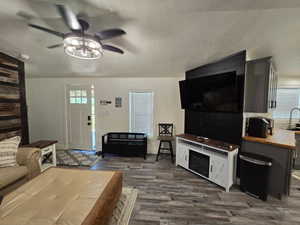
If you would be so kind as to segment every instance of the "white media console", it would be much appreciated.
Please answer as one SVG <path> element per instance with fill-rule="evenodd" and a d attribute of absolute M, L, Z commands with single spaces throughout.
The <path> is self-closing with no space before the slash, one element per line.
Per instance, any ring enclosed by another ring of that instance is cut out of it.
<path fill-rule="evenodd" d="M 236 167 L 238 150 L 238 146 L 225 143 L 220 141 L 195 136 L 193 135 L 184 134 L 176 136 L 176 164 L 216 184 L 225 188 L 227 193 L 231 186 L 235 183 L 236 179 Z"/>

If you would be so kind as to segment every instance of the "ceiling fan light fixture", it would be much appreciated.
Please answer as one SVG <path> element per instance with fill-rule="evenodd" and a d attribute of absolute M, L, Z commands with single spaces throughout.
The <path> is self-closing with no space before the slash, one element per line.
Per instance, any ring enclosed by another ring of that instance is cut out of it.
<path fill-rule="evenodd" d="M 64 40 L 64 50 L 67 55 L 77 58 L 82 59 L 96 59 L 100 58 L 103 54 L 103 50 L 101 44 L 97 40 L 92 37 L 86 35 L 82 36 L 69 35 L 71 36 L 67 36 Z"/>
<path fill-rule="evenodd" d="M 63 43 L 56 44 L 46 47 L 49 49 L 54 49 L 63 46 L 66 54 L 73 57 L 83 59 L 96 59 L 100 58 L 103 54 L 103 50 L 112 52 L 120 54 L 124 54 L 123 50 L 117 47 L 110 45 L 106 44 L 102 44 L 102 41 L 117 37 L 126 34 L 124 30 L 117 28 L 108 29 L 99 31 L 92 34 L 86 33 L 90 26 L 89 23 L 81 18 L 78 18 L 74 12 L 67 5 L 63 5 L 58 3 L 59 4 L 55 4 L 56 8 L 62 19 L 71 32 L 67 33 L 64 33 L 57 31 L 41 26 L 29 23 L 28 26 L 33 28 L 59 37 L 63 39 Z"/>
<path fill-rule="evenodd" d="M 76 39 L 72 39 L 71 42 L 72 45 L 80 45 L 80 42 Z"/>

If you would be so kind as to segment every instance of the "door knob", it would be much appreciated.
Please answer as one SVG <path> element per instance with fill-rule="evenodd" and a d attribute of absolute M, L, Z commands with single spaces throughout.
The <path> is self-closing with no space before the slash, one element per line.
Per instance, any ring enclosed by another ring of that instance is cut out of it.
<path fill-rule="evenodd" d="M 92 124 L 89 122 L 86 124 L 89 126 Z"/>

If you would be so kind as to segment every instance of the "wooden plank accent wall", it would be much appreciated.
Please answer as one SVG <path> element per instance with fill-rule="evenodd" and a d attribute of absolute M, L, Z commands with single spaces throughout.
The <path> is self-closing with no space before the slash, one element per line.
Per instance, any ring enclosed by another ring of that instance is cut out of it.
<path fill-rule="evenodd" d="M 28 127 L 27 110 L 26 98 L 25 85 L 25 81 L 24 62 L 0 52 L 0 140 L 1 140 L 18 135 L 22 137 L 22 145 L 29 143 Z"/>

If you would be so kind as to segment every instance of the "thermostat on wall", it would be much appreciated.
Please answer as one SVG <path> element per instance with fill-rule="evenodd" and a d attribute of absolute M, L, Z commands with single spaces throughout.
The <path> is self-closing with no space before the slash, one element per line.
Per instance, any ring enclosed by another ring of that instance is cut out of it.
<path fill-rule="evenodd" d="M 122 107 L 122 98 L 120 97 L 116 97 L 115 100 L 115 107 L 118 107 L 116 108 L 121 107 Z"/>

